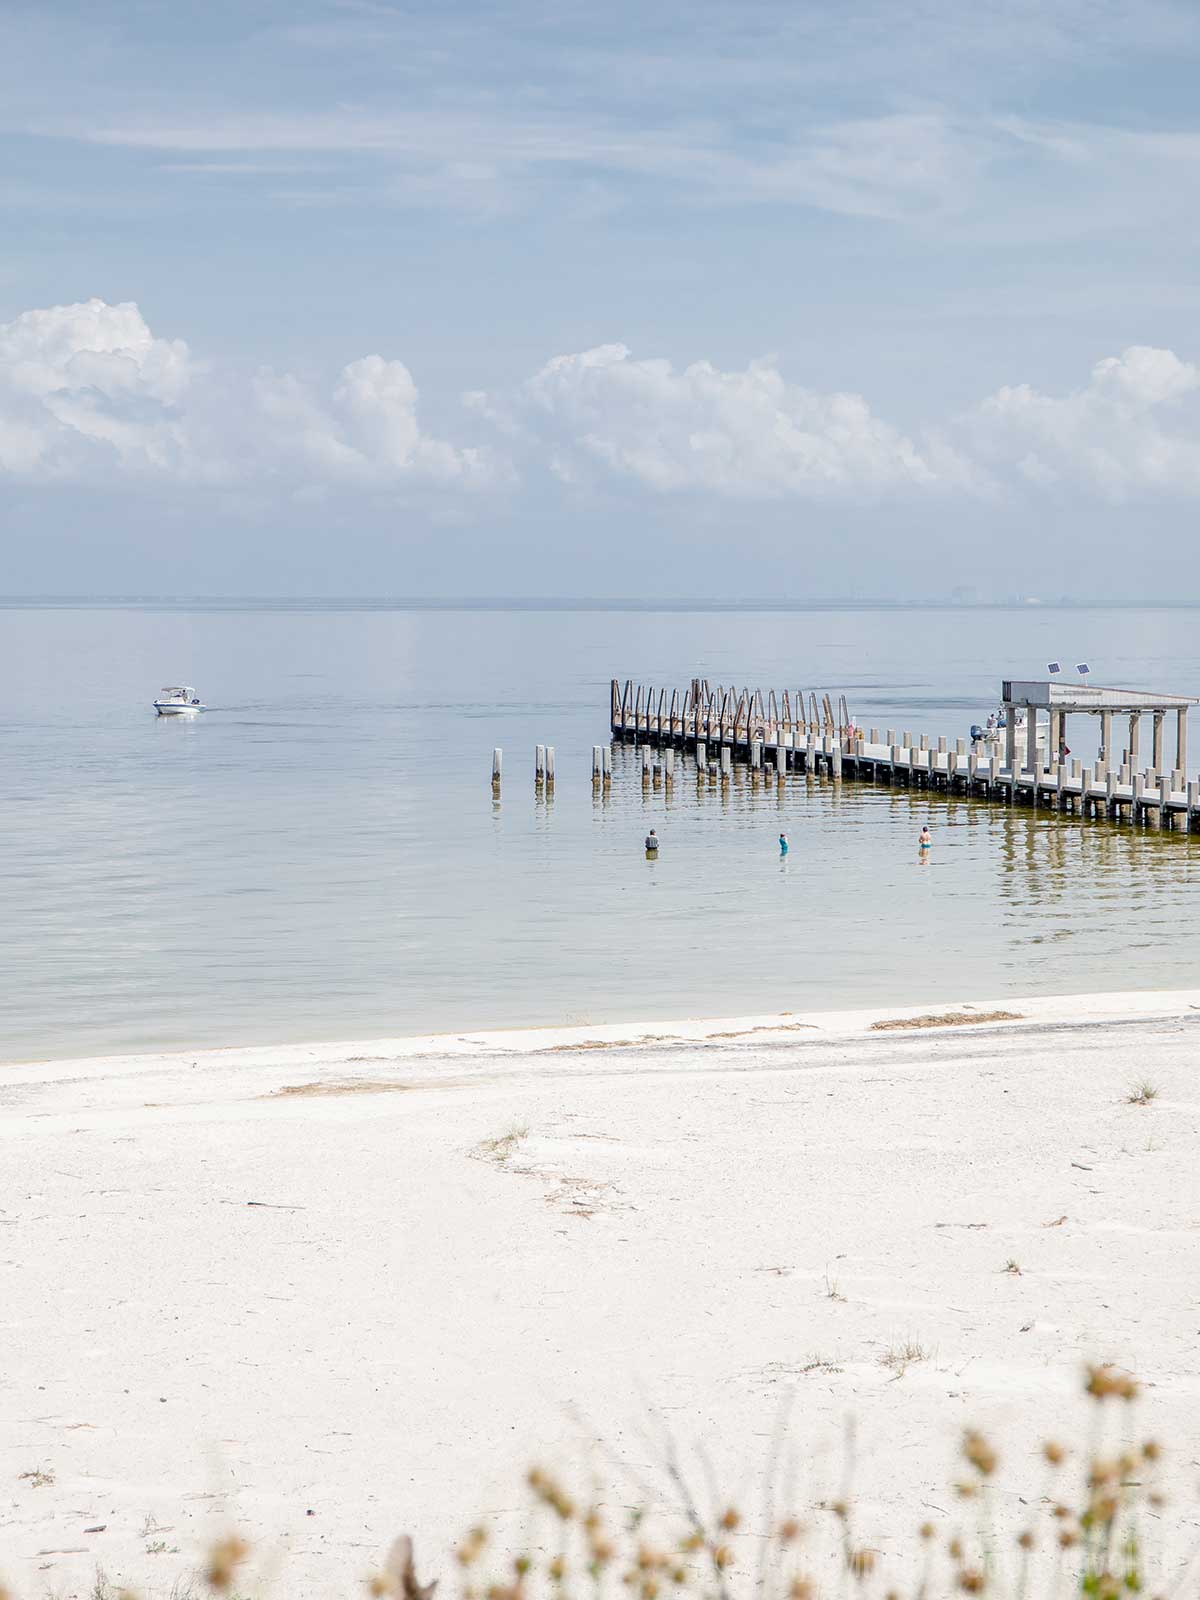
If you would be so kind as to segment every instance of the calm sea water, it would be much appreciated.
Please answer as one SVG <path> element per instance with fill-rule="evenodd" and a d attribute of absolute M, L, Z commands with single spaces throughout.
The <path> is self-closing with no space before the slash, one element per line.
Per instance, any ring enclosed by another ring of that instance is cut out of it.
<path fill-rule="evenodd" d="M 611 798 L 592 798 L 590 746 L 606 738 L 611 675 L 682 686 L 697 672 L 715 682 L 844 690 L 859 722 L 960 736 L 994 704 L 1002 676 L 1043 676 L 1047 660 L 1090 660 L 1095 682 L 1200 691 L 1195 611 L 839 610 L 787 611 L 445 610 L 245 606 L 8 607 L 0 611 L 0 1059 L 604 1019 L 631 1019 L 1195 983 L 1200 967 L 1200 842 L 847 783 L 839 790 L 794 776 L 783 789 L 698 790 L 688 766 L 669 795 L 643 792 L 633 750 L 617 749 Z M 196 720 L 156 719 L 149 702 L 166 682 L 196 683 L 213 709 Z M 537 741 L 557 746 L 558 788 L 552 803 L 535 798 L 531 757 Z M 489 759 L 496 743 L 506 750 L 503 801 L 492 804 Z M 929 867 L 918 865 L 915 834 L 928 819 L 937 841 Z M 651 824 L 664 838 L 659 861 L 647 863 L 640 843 Z M 792 840 L 786 861 L 775 844 L 782 827 Z M 1072 748 L 1089 753 L 1082 726 Z"/>

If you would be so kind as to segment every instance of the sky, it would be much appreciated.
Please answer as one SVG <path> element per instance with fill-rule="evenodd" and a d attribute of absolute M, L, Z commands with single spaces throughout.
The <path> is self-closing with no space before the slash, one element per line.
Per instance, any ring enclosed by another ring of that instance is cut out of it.
<path fill-rule="evenodd" d="M 1151 600 L 1200 598 L 1200 206 L 1200 7 L 1167 0 L 917 0 L 561 1 L 215 0 L 180 6 L 160 0 L 5 1 L 0 23 L 0 594 L 562 596 Z"/>

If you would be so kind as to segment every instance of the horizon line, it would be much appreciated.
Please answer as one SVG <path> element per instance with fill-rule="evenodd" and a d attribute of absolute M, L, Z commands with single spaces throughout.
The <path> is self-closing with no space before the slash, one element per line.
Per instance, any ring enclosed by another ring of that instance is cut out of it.
<path fill-rule="evenodd" d="M 1069 597 L 1047 600 L 1032 596 L 990 600 L 834 596 L 788 597 L 741 596 L 736 598 L 705 596 L 646 599 L 630 596 L 425 596 L 202 594 L 68 594 L 38 593 L 0 595 L 1 609 L 163 606 L 298 608 L 310 607 L 391 610 L 499 610 L 726 611 L 848 610 L 1045 611 L 1091 609 L 1118 610 L 1200 610 L 1200 603 L 1173 599 L 1109 600 Z"/>

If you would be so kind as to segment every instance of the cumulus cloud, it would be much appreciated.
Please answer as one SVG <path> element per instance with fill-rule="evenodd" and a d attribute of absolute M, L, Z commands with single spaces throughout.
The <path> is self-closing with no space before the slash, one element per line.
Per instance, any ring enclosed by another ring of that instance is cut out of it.
<path fill-rule="evenodd" d="M 1087 386 L 1057 398 L 1024 385 L 1006 387 L 989 397 L 962 425 L 962 435 L 976 456 L 1000 473 L 1013 472 L 1035 486 L 1059 485 L 1120 500 L 1132 492 L 1200 493 L 1200 369 L 1166 349 L 1136 346 L 1096 363 Z"/>
<path fill-rule="evenodd" d="M 34 481 L 169 478 L 177 481 L 238 484 L 288 480 L 298 490 L 331 481 L 381 488 L 408 483 L 477 486 L 506 479 L 504 464 L 490 451 L 455 446 L 425 433 L 419 423 L 417 386 L 404 363 L 373 354 L 345 365 L 327 397 L 293 374 L 264 372 L 246 378 L 197 364 L 184 341 L 156 338 L 133 303 L 112 305 L 95 298 L 83 304 L 28 311 L 0 328 L 0 474 Z"/>
<path fill-rule="evenodd" d="M 55 478 L 82 475 L 105 461 L 126 470 L 177 468 L 187 447 L 178 409 L 192 380 L 192 364 L 185 343 L 154 338 L 134 304 L 109 305 L 95 298 L 85 304 L 30 310 L 0 328 L 0 471 Z"/>
<path fill-rule="evenodd" d="M 1096 364 L 1085 386 L 1055 396 L 1021 384 L 999 389 L 962 417 L 906 430 L 879 416 L 859 393 L 815 391 L 791 380 L 769 359 L 727 372 L 704 360 L 679 369 L 666 359 L 638 359 L 620 342 L 555 357 L 512 390 L 464 397 L 483 445 L 455 444 L 426 431 L 414 378 L 403 362 L 374 353 L 349 362 L 324 386 L 290 372 L 217 370 L 195 358 L 183 341 L 154 334 L 135 305 L 98 301 L 29 311 L 0 327 L 0 480 L 208 484 L 254 493 L 308 495 L 334 489 L 385 493 L 408 485 L 446 493 L 514 485 L 518 460 L 526 476 L 589 489 L 625 485 L 659 497 L 698 492 L 727 499 L 879 501 L 944 495 L 1070 494 L 1120 500 L 1134 494 L 1200 495 L 1200 368 L 1168 350 L 1136 346 Z"/>
<path fill-rule="evenodd" d="M 567 482 L 605 473 L 637 481 L 654 491 L 707 490 L 729 495 L 770 497 L 839 494 L 878 496 L 889 491 L 969 485 L 971 466 L 943 440 L 932 434 L 920 445 L 874 414 L 860 394 L 820 393 L 788 382 L 771 361 L 758 361 L 739 371 L 725 372 L 702 360 L 678 371 L 665 359 L 633 360 L 624 344 L 612 344 L 552 359 L 506 401 L 473 395 L 474 405 L 496 421 L 542 443 L 550 469 Z"/>

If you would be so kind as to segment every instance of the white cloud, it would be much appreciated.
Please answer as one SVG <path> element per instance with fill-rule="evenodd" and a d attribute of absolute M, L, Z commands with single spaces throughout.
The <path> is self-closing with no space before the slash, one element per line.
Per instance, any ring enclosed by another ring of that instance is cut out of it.
<path fill-rule="evenodd" d="M 504 464 L 487 450 L 459 448 L 425 433 L 419 424 L 417 387 L 404 364 L 372 354 L 345 366 L 327 398 L 292 374 L 261 373 L 251 380 L 196 364 L 184 342 L 155 337 L 132 302 L 113 306 L 95 298 L 83 304 L 28 311 L 0 328 L 0 473 L 35 481 L 66 480 L 100 481 L 149 475 L 182 481 L 252 485 L 266 478 L 298 492 L 332 481 L 378 488 L 409 484 L 480 486 L 507 479 Z"/>
<path fill-rule="evenodd" d="M 1121 499 L 1135 492 L 1200 493 L 1200 369 L 1166 349 L 1136 346 L 1096 363 L 1087 386 L 1060 397 L 1045 395 L 1027 385 L 1002 388 L 962 423 L 961 434 L 974 455 L 1000 473 L 1010 470 L 1031 483 Z"/>
<path fill-rule="evenodd" d="M 494 443 L 471 446 L 437 437 L 422 425 L 417 384 L 404 363 L 374 353 L 350 362 L 324 387 L 289 372 L 220 370 L 197 361 L 184 342 L 155 336 L 135 305 L 91 302 L 29 311 L 0 327 L 0 476 L 25 482 L 168 483 L 301 497 L 333 492 L 390 493 L 410 486 L 444 494 L 514 485 L 518 459 L 529 477 L 591 490 L 624 485 L 658 497 L 696 492 L 731 500 L 836 500 L 867 503 L 936 496 L 1070 495 L 1119 501 L 1135 494 L 1200 496 L 1200 368 L 1166 349 L 1135 346 L 1097 363 L 1084 387 L 1055 396 L 1022 384 L 1004 387 L 958 418 L 906 430 L 875 414 L 862 394 L 802 387 L 766 358 L 729 372 L 701 359 L 679 370 L 665 359 L 637 359 L 620 342 L 555 357 L 513 390 L 464 396 L 474 430 Z"/>
<path fill-rule="evenodd" d="M 122 470 L 169 470 L 178 466 L 187 446 L 177 409 L 192 380 L 193 370 L 186 344 L 154 338 L 134 304 L 110 305 L 95 298 L 83 304 L 28 311 L 0 328 L 0 471 L 50 477 L 84 475 L 97 463 L 117 464 Z"/>
<path fill-rule="evenodd" d="M 789 383 L 770 361 L 758 361 L 741 371 L 723 372 L 704 360 L 677 371 L 665 360 L 633 360 L 624 344 L 612 344 L 551 360 L 506 402 L 471 396 L 477 408 L 516 427 L 543 452 L 557 475 L 568 482 L 603 473 L 636 481 L 653 491 L 706 490 L 738 497 L 839 494 L 869 497 L 897 491 L 966 485 L 971 475 L 967 463 L 935 436 L 919 446 L 892 425 L 874 416 L 864 398 L 854 393 L 821 393 Z"/>

